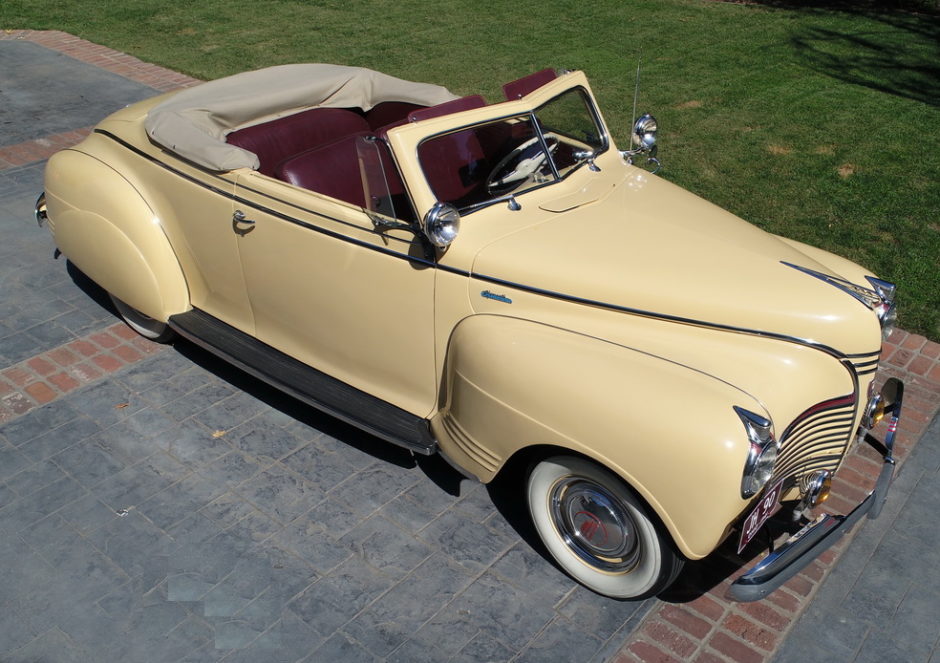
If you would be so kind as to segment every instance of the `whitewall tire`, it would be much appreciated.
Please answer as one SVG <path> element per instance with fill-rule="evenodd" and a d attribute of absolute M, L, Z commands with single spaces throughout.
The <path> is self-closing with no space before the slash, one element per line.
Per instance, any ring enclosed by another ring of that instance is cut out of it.
<path fill-rule="evenodd" d="M 165 343 L 172 339 L 175 334 L 167 324 L 151 318 L 123 302 L 113 295 L 109 295 L 119 314 L 126 324 L 142 336 L 158 343 Z"/>
<path fill-rule="evenodd" d="M 656 594 L 672 583 L 682 568 L 683 560 L 675 553 L 671 544 L 658 530 L 647 508 L 617 476 L 587 459 L 571 456 L 556 456 L 540 461 L 530 472 L 527 485 L 528 506 L 535 526 L 543 542 L 559 565 L 579 582 L 598 593 L 620 599 L 639 598 Z"/>

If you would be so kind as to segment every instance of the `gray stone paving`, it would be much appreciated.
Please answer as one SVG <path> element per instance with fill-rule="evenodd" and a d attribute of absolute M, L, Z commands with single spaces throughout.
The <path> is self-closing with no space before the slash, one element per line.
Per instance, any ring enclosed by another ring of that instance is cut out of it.
<path fill-rule="evenodd" d="M 518 533 L 526 531 L 518 500 L 463 480 L 439 460 L 423 461 L 308 409 L 183 344 L 0 426 L 0 558 L 5 566 L 0 588 L 0 659 L 5 663 L 91 661 L 473 661 L 496 660 L 545 661 L 604 660 L 613 654 L 653 603 L 623 603 L 601 598 L 575 585 Z M 32 221 L 32 206 L 41 187 L 42 163 L 0 172 L 0 369 L 115 322 L 93 287 L 78 287 L 64 260 L 52 261 L 53 243 Z M 0 88 L 33 83 L 30 77 L 13 80 L 8 64 L 43 65 L 41 76 L 79 80 L 89 99 L 116 107 L 153 92 L 122 80 L 29 43 L 0 42 Z M 4 143 L 91 124 L 112 109 L 76 103 L 66 92 L 53 97 L 16 97 L 36 113 L 2 114 Z M 93 106 L 94 118 L 81 113 Z"/>
<path fill-rule="evenodd" d="M 29 41 L 0 41 L 0 90 L 3 102 L 0 106 L 0 145 L 11 145 L 26 141 L 93 125 L 108 114 L 128 104 L 154 95 L 155 91 L 148 87 L 30 42 Z"/>
<path fill-rule="evenodd" d="M 63 344 L 115 321 L 113 315 L 77 286 L 67 271 L 64 258 L 53 261 L 54 244 L 47 230 L 38 227 L 32 218 L 35 201 L 42 189 L 43 162 L 0 171 L 0 304 L 0 367 L 6 367 Z"/>
<path fill-rule="evenodd" d="M 190 348 L 159 355 L 0 427 L 0 551 L 6 567 L 0 594 L 0 661 L 59 660 L 65 646 L 73 660 L 208 661 L 382 660 L 395 661 L 487 660 L 558 661 L 604 659 L 650 605 L 605 600 L 575 585 L 518 535 L 481 485 L 463 480 L 437 460 L 416 463 L 413 457 L 288 400 Z"/>
<path fill-rule="evenodd" d="M 866 522 L 821 587 L 813 602 L 793 628 L 774 660 L 778 663 L 803 663 L 841 661 L 857 663 L 940 663 L 940 613 L 937 606 L 940 592 L 940 529 L 936 526 L 940 503 L 940 418 L 939 414 L 905 463 L 889 494 L 889 499 L 878 519 Z"/>

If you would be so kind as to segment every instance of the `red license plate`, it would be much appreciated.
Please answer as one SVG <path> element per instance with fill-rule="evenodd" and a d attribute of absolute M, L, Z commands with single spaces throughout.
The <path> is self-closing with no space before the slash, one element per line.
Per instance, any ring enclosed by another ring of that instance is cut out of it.
<path fill-rule="evenodd" d="M 781 480 L 765 492 L 763 496 L 743 522 L 740 541 L 738 548 L 738 555 L 746 547 L 763 525 L 778 509 L 782 490 L 783 481 Z"/>

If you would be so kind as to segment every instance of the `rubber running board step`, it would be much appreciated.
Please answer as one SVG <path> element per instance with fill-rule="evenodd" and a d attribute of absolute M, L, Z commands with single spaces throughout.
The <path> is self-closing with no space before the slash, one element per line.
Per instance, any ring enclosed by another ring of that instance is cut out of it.
<path fill-rule="evenodd" d="M 170 327 L 183 337 L 256 377 L 306 403 L 333 415 L 376 436 L 424 455 L 431 455 L 437 451 L 437 444 L 430 431 L 427 421 L 313 368 L 237 329 L 199 309 L 194 309 L 185 313 L 174 315 L 169 320 Z"/>

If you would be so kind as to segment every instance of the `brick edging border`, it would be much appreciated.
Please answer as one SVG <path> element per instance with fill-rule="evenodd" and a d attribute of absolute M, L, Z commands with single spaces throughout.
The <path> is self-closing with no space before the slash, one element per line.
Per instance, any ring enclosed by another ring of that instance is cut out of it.
<path fill-rule="evenodd" d="M 800 573 L 762 601 L 753 603 L 734 603 L 727 598 L 728 587 L 743 569 L 734 573 L 703 595 L 687 603 L 667 603 L 660 600 L 612 659 L 612 663 L 759 663 L 772 659 L 793 625 L 810 604 L 818 588 L 858 531 L 857 527 Z M 896 440 L 895 455 L 901 467 L 940 407 L 940 344 L 897 329 L 883 346 L 879 380 L 897 376 L 905 382 L 904 406 Z M 873 487 L 881 464 L 881 458 L 866 445 L 859 445 L 852 450 L 834 480 L 832 496 L 826 505 L 826 511 L 844 514 L 860 502 Z"/>
<path fill-rule="evenodd" d="M 200 80 L 159 66 L 141 61 L 137 58 L 60 31 L 16 30 L 0 30 L 0 40 L 9 41 L 14 40 L 29 41 L 149 87 L 159 92 L 165 92 L 198 84 Z M 0 147 L 0 170 L 25 165 L 46 159 L 56 152 L 77 143 L 90 133 L 91 126 L 66 132 L 46 136 L 12 145 Z"/>
<path fill-rule="evenodd" d="M 155 343 L 139 335 L 122 322 L 117 322 L 99 331 L 93 332 L 6 368 L 0 369 L 0 425 L 36 408 L 51 402 L 80 387 L 95 382 L 124 367 L 166 350 L 167 346 Z"/>

